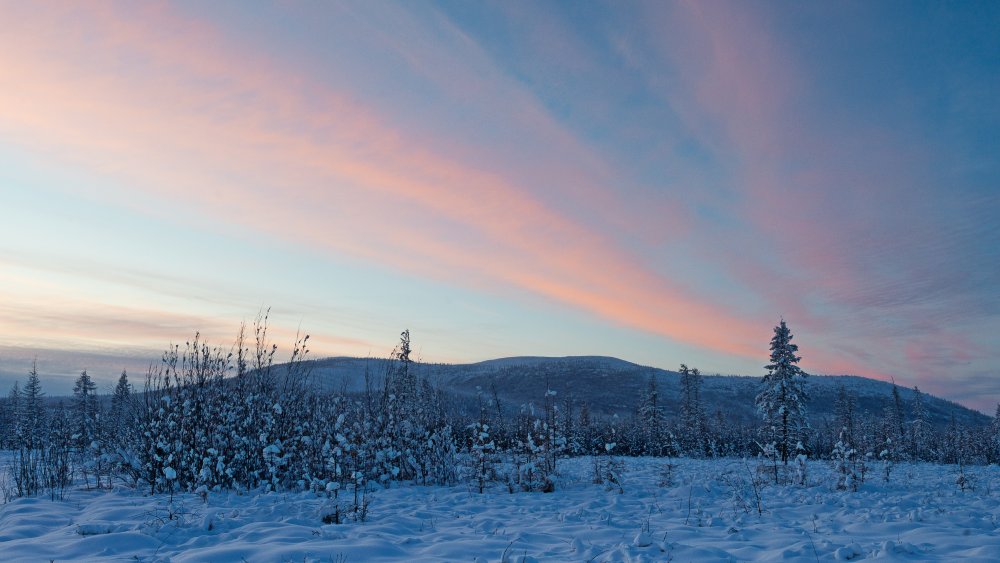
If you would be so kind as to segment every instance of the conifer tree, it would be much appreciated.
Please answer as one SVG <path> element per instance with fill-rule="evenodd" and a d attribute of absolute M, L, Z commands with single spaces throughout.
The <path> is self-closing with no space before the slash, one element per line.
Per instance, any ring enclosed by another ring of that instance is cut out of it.
<path fill-rule="evenodd" d="M 561 428 L 566 440 L 566 445 L 565 449 L 567 455 L 578 455 L 580 448 L 576 427 L 574 408 L 574 402 L 571 396 L 563 397 L 561 413 Z"/>
<path fill-rule="evenodd" d="M 939 453 L 939 462 L 949 464 L 961 463 L 963 460 L 962 438 L 961 431 L 956 422 L 953 412 L 949 417 L 949 421 L 945 436 L 944 444 Z"/>
<path fill-rule="evenodd" d="M 797 443 L 805 440 L 805 431 L 808 426 L 806 419 L 806 396 L 804 385 L 807 374 L 796 365 L 801 359 L 796 353 L 799 347 L 791 342 L 793 337 L 783 318 L 774 329 L 774 334 L 770 346 L 770 363 L 765 367 L 768 371 L 762 381 L 762 389 L 756 398 L 757 409 L 763 420 L 765 433 L 768 439 L 775 444 L 783 463 L 787 465 L 788 459 L 796 450 Z"/>
<path fill-rule="evenodd" d="M 855 397 L 847 391 L 845 386 L 841 384 L 838 389 L 838 393 L 835 405 L 836 433 L 841 441 L 842 441 L 848 446 L 852 446 L 856 445 L 855 432 Z"/>
<path fill-rule="evenodd" d="M 86 449 L 96 437 L 97 429 L 98 406 L 96 392 L 96 385 L 85 369 L 76 380 L 73 392 L 73 432 L 74 446 L 79 450 Z"/>
<path fill-rule="evenodd" d="M 580 453 L 587 455 L 594 453 L 596 441 L 595 431 L 591 419 L 589 403 L 585 401 L 581 404 L 576 427 L 578 438 L 577 440 L 580 446 Z"/>
<path fill-rule="evenodd" d="M 915 395 L 912 400 L 910 430 L 909 434 L 910 442 L 909 448 L 911 456 L 918 460 L 927 460 L 929 456 L 930 427 L 925 408 L 923 398 L 923 394 L 916 385 L 913 390 Z"/>
<path fill-rule="evenodd" d="M 7 448 L 15 449 L 19 440 L 21 432 L 21 427 L 23 423 L 21 408 L 21 397 L 22 393 L 19 384 L 16 380 L 9 393 L 7 403 L 7 411 L 9 419 L 9 423 L 7 429 L 7 433 L 4 437 L 4 441 Z"/>
<path fill-rule="evenodd" d="M 642 453 L 647 455 L 658 456 L 662 453 L 662 415 L 658 391 L 654 375 L 651 372 L 646 390 L 639 407 L 638 413 L 642 426 L 640 433 L 642 434 Z"/>
<path fill-rule="evenodd" d="M 990 427 L 989 435 L 988 454 L 988 458 L 991 463 L 997 463 L 1000 459 L 1000 403 L 998 403 L 996 409 L 994 417 Z"/>
<path fill-rule="evenodd" d="M 99 463 L 94 463 L 94 453 L 101 451 L 98 442 L 98 405 L 96 393 L 96 385 L 85 369 L 75 382 L 70 427 L 70 441 L 67 445 L 75 451 L 77 464 L 81 470 L 85 481 L 89 487 L 89 474 L 93 473 L 97 480 L 97 487 L 101 486 L 100 478 L 101 468 Z M 96 461 L 100 461 L 99 456 Z"/>
<path fill-rule="evenodd" d="M 110 457 L 113 463 L 117 465 L 116 471 L 128 474 L 134 480 L 138 479 L 138 462 L 133 450 L 139 441 L 136 435 L 139 421 L 132 400 L 132 385 L 128 382 L 127 372 L 123 370 L 116 385 L 111 400 L 111 407 L 103 425 L 103 449 Z"/>
<path fill-rule="evenodd" d="M 113 423 L 124 422 L 122 419 L 125 415 L 132 391 L 132 386 L 128 380 L 127 371 L 123 370 L 120 376 L 113 393 L 111 401 L 111 412 L 114 419 Z"/>
<path fill-rule="evenodd" d="M 906 457 L 908 453 L 905 443 L 905 413 L 900 393 L 897 385 L 892 381 L 892 394 L 891 415 L 888 419 L 888 428 L 891 433 L 891 438 L 893 442 L 896 455 Z"/>
<path fill-rule="evenodd" d="M 697 368 L 690 368 L 682 363 L 679 370 L 681 377 L 681 429 L 682 446 L 686 454 L 690 456 L 700 456 L 704 454 L 704 436 L 705 424 L 703 411 L 700 398 L 701 374 Z"/>
<path fill-rule="evenodd" d="M 59 401 L 58 405 L 49 418 L 44 437 L 45 444 L 41 452 L 40 475 L 42 487 L 48 489 L 51 500 L 61 500 L 72 481 L 72 473 L 73 465 L 71 459 L 71 454 L 73 446 L 73 434 L 71 417 L 67 415 L 63 402 Z"/>
<path fill-rule="evenodd" d="M 37 363 L 34 361 L 26 385 L 19 393 L 16 386 L 13 392 L 17 408 L 16 435 L 15 439 L 16 451 L 13 467 L 14 484 L 17 496 L 30 496 L 38 493 L 43 485 L 43 451 L 47 437 L 45 413 L 42 401 L 44 396 L 37 371 Z"/>
<path fill-rule="evenodd" d="M 884 406 L 883 411 L 878 430 L 878 439 L 875 450 L 878 452 L 878 458 L 890 462 L 894 462 L 898 460 L 900 455 L 900 444 L 898 431 L 899 425 L 896 410 L 891 402 Z"/>
<path fill-rule="evenodd" d="M 496 478 L 496 469 L 497 461 L 495 441 L 491 437 L 489 419 L 481 391 L 477 396 L 479 407 L 479 416 L 478 421 L 470 425 L 471 434 L 470 452 L 472 456 L 474 482 L 480 494 L 484 492 L 488 484 Z"/>
<path fill-rule="evenodd" d="M 45 425 L 45 414 L 42 402 L 45 394 L 42 390 L 37 370 L 37 362 L 33 363 L 27 382 L 21 394 L 22 434 L 29 449 L 38 449 L 42 447 L 42 436 Z"/>

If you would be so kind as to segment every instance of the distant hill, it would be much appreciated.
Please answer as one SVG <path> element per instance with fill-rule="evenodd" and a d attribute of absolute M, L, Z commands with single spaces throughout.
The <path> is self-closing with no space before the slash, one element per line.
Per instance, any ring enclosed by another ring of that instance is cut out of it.
<path fill-rule="evenodd" d="M 632 413 L 651 376 L 655 378 L 664 408 L 668 413 L 679 409 L 680 376 L 677 372 L 638 365 L 617 358 L 597 356 L 574 356 L 570 357 L 510 357 L 469 364 L 415 364 L 418 371 L 441 389 L 473 398 L 479 389 L 489 396 L 494 388 L 500 398 L 510 404 L 540 403 L 547 388 L 556 391 L 559 396 L 587 402 L 594 414 L 626 416 Z M 857 397 L 858 412 L 879 414 L 891 398 L 891 383 L 855 376 L 810 376 L 805 387 L 810 396 L 809 413 L 815 428 L 832 418 L 836 395 L 841 383 Z M 761 377 L 707 375 L 703 378 L 702 397 L 707 413 L 713 415 L 718 409 L 731 420 L 748 422 L 756 419 L 753 400 L 759 389 Z M 314 361 L 314 382 L 323 389 L 363 390 L 366 369 L 373 380 L 379 381 L 390 364 L 389 360 L 339 357 Z M 925 406 L 932 425 L 943 428 L 952 416 L 962 425 L 982 425 L 990 423 L 989 417 L 955 403 L 925 394 Z M 899 387 L 908 414 L 913 395 L 912 389 Z"/>

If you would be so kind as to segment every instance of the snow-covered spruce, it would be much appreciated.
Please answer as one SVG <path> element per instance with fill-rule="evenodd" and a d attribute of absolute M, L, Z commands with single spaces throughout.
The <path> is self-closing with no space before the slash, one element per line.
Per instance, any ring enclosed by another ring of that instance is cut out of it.
<path fill-rule="evenodd" d="M 796 364 L 802 359 L 796 355 L 799 347 L 791 342 L 793 337 L 783 318 L 775 328 L 770 347 L 770 363 L 766 366 L 767 372 L 762 381 L 762 388 L 756 399 L 757 408 L 764 422 L 764 430 L 768 441 L 775 444 L 782 463 L 786 464 L 793 455 L 797 444 L 805 440 L 808 423 L 806 419 L 806 405 L 807 397 L 804 387 L 805 374 Z"/>

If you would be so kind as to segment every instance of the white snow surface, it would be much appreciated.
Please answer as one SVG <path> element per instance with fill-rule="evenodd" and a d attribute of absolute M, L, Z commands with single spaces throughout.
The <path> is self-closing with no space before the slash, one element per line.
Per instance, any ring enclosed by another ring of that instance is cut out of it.
<path fill-rule="evenodd" d="M 375 492 L 366 523 L 322 524 L 327 501 L 313 493 L 276 493 L 249 495 L 210 493 L 204 501 L 199 495 L 149 496 L 124 488 L 108 492 L 73 489 L 62 502 L 39 498 L 18 499 L 0 506 L 0 560 L 7 561 L 323 561 L 346 562 L 379 561 L 793 561 L 885 559 L 928 561 L 1000 561 L 1000 470 L 996 466 L 965 468 L 976 489 L 962 492 L 956 484 L 957 466 L 898 463 L 887 485 L 876 468 L 857 492 L 836 491 L 829 463 L 810 461 L 807 485 L 768 485 L 761 490 L 763 514 L 758 516 L 749 480 L 756 460 L 676 460 L 671 485 L 663 485 L 663 460 L 625 458 L 621 493 L 593 483 L 590 459 L 563 460 L 555 493 L 510 493 L 499 484 L 480 496 L 467 485 L 449 487 L 397 486 Z"/>

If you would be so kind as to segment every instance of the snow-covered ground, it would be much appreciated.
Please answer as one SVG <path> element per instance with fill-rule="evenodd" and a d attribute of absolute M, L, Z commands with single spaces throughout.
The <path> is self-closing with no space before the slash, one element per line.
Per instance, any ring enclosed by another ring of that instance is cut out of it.
<path fill-rule="evenodd" d="M 836 491 L 828 463 L 810 463 L 807 486 L 767 486 L 761 491 L 763 515 L 759 515 L 749 477 L 756 463 L 739 460 L 679 460 L 670 486 L 663 484 L 663 460 L 625 459 L 621 493 L 593 483 L 590 459 L 563 460 L 556 493 L 509 493 L 501 485 L 480 496 L 466 486 L 444 487 L 403 486 L 376 492 L 366 523 L 322 524 L 327 502 L 309 493 L 256 495 L 210 494 L 206 502 L 195 495 L 149 497 L 126 489 L 107 492 L 72 490 L 65 501 L 18 499 L 0 507 L 0 561 L 76 560 L 185 561 L 499 561 L 506 555 L 509 561 L 636 561 L 821 560 L 884 557 L 897 560 L 1000 561 L 1000 469 L 991 466 L 967 469 L 976 490 L 962 492 L 956 484 L 957 467 L 922 464 L 898 464 L 887 485 L 875 471 L 858 492 Z"/>

